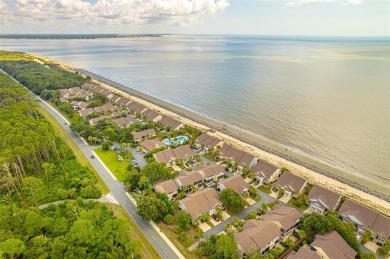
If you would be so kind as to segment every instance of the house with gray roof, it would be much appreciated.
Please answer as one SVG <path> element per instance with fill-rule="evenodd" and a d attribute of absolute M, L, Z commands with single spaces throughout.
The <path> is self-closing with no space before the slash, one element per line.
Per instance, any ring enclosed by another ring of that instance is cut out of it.
<path fill-rule="evenodd" d="M 323 215 L 329 210 L 336 210 L 338 207 L 340 203 L 341 199 L 341 195 L 337 194 L 319 186 L 314 186 L 310 191 L 308 195 L 309 200 L 308 201 L 309 205 L 308 208 L 312 211 L 320 214 Z"/>

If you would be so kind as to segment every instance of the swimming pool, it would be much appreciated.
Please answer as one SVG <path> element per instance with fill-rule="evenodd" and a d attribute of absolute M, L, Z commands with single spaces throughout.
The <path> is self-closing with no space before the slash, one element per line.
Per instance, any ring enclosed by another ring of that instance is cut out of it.
<path fill-rule="evenodd" d="M 189 138 L 186 136 L 179 136 L 175 139 L 176 138 L 164 139 L 163 141 L 165 145 L 174 145 L 181 144 L 187 140 Z"/>

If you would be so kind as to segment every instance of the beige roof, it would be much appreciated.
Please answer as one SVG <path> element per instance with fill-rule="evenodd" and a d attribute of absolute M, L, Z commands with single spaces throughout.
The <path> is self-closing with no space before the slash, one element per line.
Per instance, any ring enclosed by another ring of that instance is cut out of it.
<path fill-rule="evenodd" d="M 170 180 L 160 181 L 153 184 L 156 191 L 160 193 L 171 194 L 177 192 L 177 188 L 178 188 L 175 182 L 171 179 Z"/>
<path fill-rule="evenodd" d="M 120 96 L 118 96 L 114 94 L 112 95 L 111 96 L 109 99 L 114 102 L 118 101 L 120 98 Z"/>
<path fill-rule="evenodd" d="M 165 146 L 165 144 L 157 138 L 153 139 L 147 139 L 141 142 L 140 144 L 145 150 L 150 151 L 157 148 Z"/>
<path fill-rule="evenodd" d="M 122 105 L 126 105 L 131 102 L 130 101 L 130 100 L 122 97 L 120 98 L 117 100 L 116 99 L 116 103 L 118 103 Z"/>
<path fill-rule="evenodd" d="M 198 172 L 196 171 L 190 172 L 182 170 L 175 178 L 175 181 L 179 183 L 183 186 L 189 186 L 199 181 L 202 181 L 203 179 L 202 175 Z"/>
<path fill-rule="evenodd" d="M 81 101 L 80 102 L 76 101 L 72 101 L 71 103 L 73 106 L 77 106 L 85 109 L 86 107 L 87 109 L 88 103 Z"/>
<path fill-rule="evenodd" d="M 188 156 L 193 155 L 194 155 L 194 152 L 190 149 L 189 145 L 184 145 L 173 149 L 167 149 L 154 154 L 155 157 L 158 162 L 167 163 L 168 163 L 177 159 L 183 159 Z"/>
<path fill-rule="evenodd" d="M 368 229 L 372 231 L 376 234 L 379 234 L 387 239 L 390 237 L 390 218 L 383 215 L 375 211 L 357 203 L 350 200 L 346 200 L 342 205 L 339 210 L 339 214 L 343 216 L 344 219 L 350 222 L 354 223 L 363 229 Z"/>
<path fill-rule="evenodd" d="M 254 156 L 247 153 L 243 151 L 237 149 L 227 144 L 224 144 L 221 148 L 219 152 L 220 155 L 224 157 L 226 157 L 238 163 L 248 167 L 255 158 Z"/>
<path fill-rule="evenodd" d="M 88 109 L 80 110 L 79 113 L 82 118 L 83 117 L 84 117 L 94 112 L 93 108 L 86 108 Z"/>
<path fill-rule="evenodd" d="M 317 248 L 321 248 L 324 252 L 329 258 L 337 258 L 350 259 L 354 259 L 357 254 L 357 252 L 349 246 L 345 240 L 337 233 L 338 232 L 334 230 L 324 235 L 317 235 L 315 240 L 314 241 L 311 245 L 313 247 Z"/>
<path fill-rule="evenodd" d="M 273 223 L 269 221 L 265 221 L 252 219 L 245 222 L 243 226 L 243 231 L 235 234 L 234 238 L 240 248 L 247 254 L 252 251 L 256 249 L 260 249 L 261 250 L 265 248 L 269 243 L 280 235 L 280 229 Z"/>
<path fill-rule="evenodd" d="M 111 115 L 104 115 L 94 118 L 90 119 L 89 123 L 91 124 L 89 125 L 93 125 L 101 121 L 112 117 Z"/>
<path fill-rule="evenodd" d="M 140 113 L 147 108 L 143 105 L 136 102 L 131 102 L 126 105 L 129 110 Z"/>
<path fill-rule="evenodd" d="M 126 127 L 136 122 L 136 118 L 135 120 L 132 116 L 125 116 L 127 117 L 122 117 L 115 120 L 115 122 L 118 126 L 122 127 Z"/>
<path fill-rule="evenodd" d="M 90 83 L 84 83 L 82 86 L 82 88 L 89 90 L 94 90 L 96 88 L 100 88 L 100 87 L 94 84 Z"/>
<path fill-rule="evenodd" d="M 106 103 L 108 104 L 104 104 L 104 105 L 93 108 L 95 112 L 103 112 L 111 110 L 114 110 L 115 109 L 115 105 L 114 107 L 111 103 Z"/>
<path fill-rule="evenodd" d="M 194 219 L 211 210 L 215 208 L 221 203 L 219 197 L 219 195 L 214 188 L 206 188 L 206 189 L 190 194 L 185 198 L 179 201 L 179 203 L 183 205 L 191 216 L 193 220 Z"/>
<path fill-rule="evenodd" d="M 150 109 L 147 109 L 143 111 L 142 114 L 144 116 L 149 120 L 153 120 L 160 116 L 160 114 L 155 111 Z"/>
<path fill-rule="evenodd" d="M 277 167 L 265 161 L 261 160 L 259 160 L 257 164 L 251 169 L 256 173 L 262 174 L 264 177 L 269 178 L 279 169 Z"/>
<path fill-rule="evenodd" d="M 167 127 L 169 127 L 173 129 L 175 129 L 179 127 L 181 124 L 182 126 L 181 122 L 178 121 L 172 118 L 165 116 L 159 121 L 162 125 L 163 125 Z"/>
<path fill-rule="evenodd" d="M 287 172 L 284 172 L 279 178 L 276 183 L 276 186 L 281 186 L 294 192 L 297 191 L 298 191 L 304 186 L 307 181 L 304 179 Z"/>
<path fill-rule="evenodd" d="M 263 219 L 268 221 L 277 222 L 280 224 L 283 229 L 288 229 L 295 225 L 300 219 L 303 215 L 300 211 L 295 208 L 277 205 L 271 211 L 267 211 L 265 215 L 263 215 Z"/>
<path fill-rule="evenodd" d="M 314 203 L 326 209 L 331 209 L 336 210 L 337 208 L 336 207 L 341 197 L 341 195 L 337 194 L 326 189 L 318 186 L 314 186 L 310 191 L 308 195 L 309 199 L 311 203 Z"/>
<path fill-rule="evenodd" d="M 196 142 L 200 145 L 204 145 L 205 147 L 214 148 L 220 143 L 223 141 L 213 136 L 208 135 L 207 133 L 202 133 L 196 140 Z"/>
<path fill-rule="evenodd" d="M 131 133 L 133 137 L 134 141 L 135 140 L 142 138 L 146 136 L 152 136 L 156 135 L 156 131 L 153 129 L 149 129 L 145 130 L 137 132 L 133 132 Z"/>
<path fill-rule="evenodd" d="M 245 182 L 245 181 L 242 177 L 237 175 L 234 175 L 226 179 L 224 179 L 219 182 L 220 184 L 225 186 L 225 188 L 229 188 L 234 190 L 241 194 L 249 189 L 250 185 L 249 183 Z"/>
<path fill-rule="evenodd" d="M 222 173 L 223 175 L 225 170 L 221 165 L 217 164 L 211 164 L 209 165 L 200 165 L 194 168 L 195 171 L 197 171 L 201 172 L 204 176 L 206 178 L 213 177 Z"/>
<path fill-rule="evenodd" d="M 58 90 L 60 91 L 60 97 L 64 97 L 66 95 L 70 95 L 72 96 L 80 94 L 84 92 L 80 87 L 74 87 L 72 88 L 66 89 L 62 89 Z"/>
<path fill-rule="evenodd" d="M 287 259 L 321 259 L 321 257 L 314 251 L 305 247 L 301 247 L 298 251 L 299 252 L 294 253 L 294 252 L 287 257 Z"/>

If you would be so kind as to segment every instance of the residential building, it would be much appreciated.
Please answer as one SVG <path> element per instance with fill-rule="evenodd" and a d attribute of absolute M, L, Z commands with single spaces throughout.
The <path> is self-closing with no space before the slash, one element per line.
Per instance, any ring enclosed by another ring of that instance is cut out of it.
<path fill-rule="evenodd" d="M 173 149 L 167 149 L 154 154 L 155 159 L 160 163 L 167 163 L 174 162 L 178 159 L 182 159 L 184 160 L 189 156 L 193 156 L 194 152 L 190 149 L 189 145 L 184 145 Z"/>
<path fill-rule="evenodd" d="M 193 191 L 191 187 L 192 185 L 198 188 L 202 187 L 203 178 L 201 174 L 199 172 L 195 171 L 190 172 L 183 170 L 174 178 L 174 180 L 179 189 L 183 191 L 188 194 L 188 193 L 192 193 L 192 191 Z"/>
<path fill-rule="evenodd" d="M 141 112 L 147 109 L 144 105 L 143 105 L 139 103 L 135 102 L 131 102 L 126 105 L 126 107 L 133 113 L 143 113 Z"/>
<path fill-rule="evenodd" d="M 121 116 L 121 113 L 119 112 L 113 112 L 113 113 L 106 115 L 102 115 L 98 117 L 90 119 L 89 122 L 90 126 L 93 126 L 97 124 L 97 123 L 106 119 L 109 119 Z"/>
<path fill-rule="evenodd" d="M 101 106 L 95 107 L 94 108 L 94 112 L 98 112 L 101 113 L 109 111 L 113 111 L 117 108 L 110 103 L 107 103 Z"/>
<path fill-rule="evenodd" d="M 128 105 L 131 101 L 130 100 L 123 97 L 122 97 L 118 99 L 117 99 L 116 103 L 120 105 L 125 106 L 127 107 L 127 103 Z"/>
<path fill-rule="evenodd" d="M 204 150 L 212 149 L 216 148 L 218 146 L 222 146 L 223 144 L 222 140 L 210 135 L 206 133 L 202 133 L 195 141 L 195 145 L 199 148 L 203 146 L 206 149 Z"/>
<path fill-rule="evenodd" d="M 82 118 L 85 117 L 94 112 L 94 109 L 92 108 L 88 108 L 80 110 L 79 111 L 80 118 L 81 116 Z"/>
<path fill-rule="evenodd" d="M 121 117 L 117 119 L 114 121 L 116 125 L 117 124 L 120 127 L 127 127 L 136 122 L 137 122 L 136 119 L 131 116 L 127 115 L 129 116 L 123 117 Z"/>
<path fill-rule="evenodd" d="M 217 164 L 211 164 L 209 165 L 200 165 L 194 168 L 194 170 L 199 172 L 203 177 L 203 180 L 206 185 L 210 186 L 222 179 L 224 178 L 224 174 L 225 170 L 221 165 Z"/>
<path fill-rule="evenodd" d="M 282 189 L 284 190 L 284 196 L 288 198 L 296 197 L 303 193 L 305 187 L 307 186 L 308 182 L 304 179 L 287 172 L 285 172 L 280 176 L 275 185 L 277 189 L 277 190 Z"/>
<path fill-rule="evenodd" d="M 310 249 L 306 247 L 301 247 L 297 252 L 293 252 L 286 258 L 289 259 L 321 259 L 321 258 L 315 251 Z"/>
<path fill-rule="evenodd" d="M 158 122 L 162 117 L 162 115 L 161 115 L 157 112 L 151 109 L 147 109 L 142 112 L 142 116 L 144 116 L 147 120 L 155 122 Z"/>
<path fill-rule="evenodd" d="M 160 147 L 164 147 L 165 146 L 164 142 L 161 141 L 157 138 L 153 139 L 146 139 L 139 144 L 142 146 L 144 154 L 145 153 L 147 153 L 155 149 Z"/>
<path fill-rule="evenodd" d="M 326 189 L 318 186 L 314 186 L 310 191 L 308 195 L 309 209 L 314 212 L 324 215 L 328 210 L 336 210 L 338 207 L 340 203 L 341 199 L 341 195 L 337 194 Z"/>
<path fill-rule="evenodd" d="M 235 234 L 234 239 L 236 241 L 238 248 L 242 253 L 244 257 L 253 251 L 259 250 L 261 254 L 266 254 L 270 250 L 274 248 L 279 242 L 280 236 L 280 231 L 278 226 L 270 221 L 265 221 L 252 219 L 245 222 L 243 226 L 243 231 Z"/>
<path fill-rule="evenodd" d="M 161 118 L 159 122 L 160 123 L 164 126 L 171 129 L 173 131 L 180 129 L 183 125 L 182 123 L 172 118 L 165 116 Z"/>
<path fill-rule="evenodd" d="M 151 137 L 156 136 L 156 131 L 153 129 L 149 129 L 145 130 L 137 132 L 133 132 L 131 133 L 133 137 L 133 139 L 135 142 L 139 142 L 140 141 L 144 138 L 147 137 Z"/>
<path fill-rule="evenodd" d="M 339 213 L 342 219 L 355 225 L 355 229 L 357 238 L 359 241 L 366 230 L 367 230 L 372 232 L 373 242 L 383 246 L 390 236 L 390 218 L 379 213 L 371 209 L 350 200 L 346 200 L 341 206 L 339 210 Z"/>
<path fill-rule="evenodd" d="M 280 206 L 281 205 L 276 205 L 271 211 L 267 211 L 263 216 L 263 220 L 270 221 L 274 223 L 280 228 L 281 234 L 281 239 L 284 241 L 292 234 L 295 228 L 299 225 L 300 221 L 300 219 L 303 215 L 304 214 L 295 208 Z"/>
<path fill-rule="evenodd" d="M 109 100 L 115 103 L 121 98 L 120 96 L 113 94 L 111 96 L 110 94 Z"/>
<path fill-rule="evenodd" d="M 88 104 L 88 103 L 82 101 L 78 102 L 80 101 L 72 101 L 71 104 L 74 108 L 75 111 L 83 110 L 87 108 Z"/>
<path fill-rule="evenodd" d="M 217 190 L 218 192 L 222 192 L 224 189 L 228 188 L 232 189 L 236 191 L 240 194 L 242 194 L 248 191 L 250 186 L 250 184 L 246 182 L 245 181 L 242 177 L 237 175 L 234 175 L 230 177 L 222 180 L 218 183 Z"/>
<path fill-rule="evenodd" d="M 154 183 L 153 186 L 156 192 L 163 193 L 165 193 L 171 201 L 177 198 L 178 188 L 175 182 L 171 179 L 170 180 L 160 181 Z"/>
<path fill-rule="evenodd" d="M 256 175 L 257 179 L 258 179 L 260 184 L 264 183 L 265 184 L 271 183 L 277 180 L 281 173 L 281 170 L 275 166 L 265 161 L 261 160 L 260 159 L 252 169 Z"/>
<path fill-rule="evenodd" d="M 85 92 L 79 87 L 72 87 L 74 88 L 64 89 L 60 89 L 59 91 L 59 95 L 61 102 L 66 102 L 78 96 Z"/>
<path fill-rule="evenodd" d="M 321 258 L 329 259 L 338 258 L 349 259 L 353 259 L 357 256 L 357 252 L 349 246 L 345 240 L 337 233 L 338 232 L 334 230 L 324 235 L 316 235 L 314 242 L 310 245 L 316 252 Z"/>
<path fill-rule="evenodd" d="M 192 221 L 197 219 L 206 213 L 212 215 L 216 213 L 216 209 L 221 206 L 221 202 L 218 193 L 212 188 L 207 188 L 200 191 L 190 194 L 185 198 L 179 201 L 179 210 L 183 210 L 188 212 L 191 216 Z"/>
<path fill-rule="evenodd" d="M 219 156 L 222 157 L 232 160 L 233 162 L 237 162 L 240 165 L 247 166 L 245 167 L 251 168 L 255 165 L 257 161 L 256 157 L 245 152 L 235 148 L 227 144 L 224 144 L 219 151 Z"/>

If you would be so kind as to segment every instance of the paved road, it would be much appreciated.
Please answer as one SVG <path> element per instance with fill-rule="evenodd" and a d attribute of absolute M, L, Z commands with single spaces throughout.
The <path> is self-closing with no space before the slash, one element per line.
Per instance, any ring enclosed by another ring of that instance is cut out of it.
<path fill-rule="evenodd" d="M 98 173 L 110 189 L 111 193 L 120 204 L 121 204 L 128 214 L 134 221 L 157 251 L 163 259 L 169 259 L 178 258 L 176 255 L 164 241 L 160 236 L 151 226 L 148 222 L 144 220 L 137 214 L 137 210 L 133 203 L 129 199 L 125 194 L 126 189 L 123 183 L 114 180 L 107 171 L 97 159 L 91 159 L 91 155 L 94 148 L 90 146 L 85 145 L 78 135 L 70 130 L 69 125 L 65 125 L 66 121 L 46 103 L 40 102 L 43 107 L 51 113 L 51 114 L 65 129 L 82 151 Z"/>

